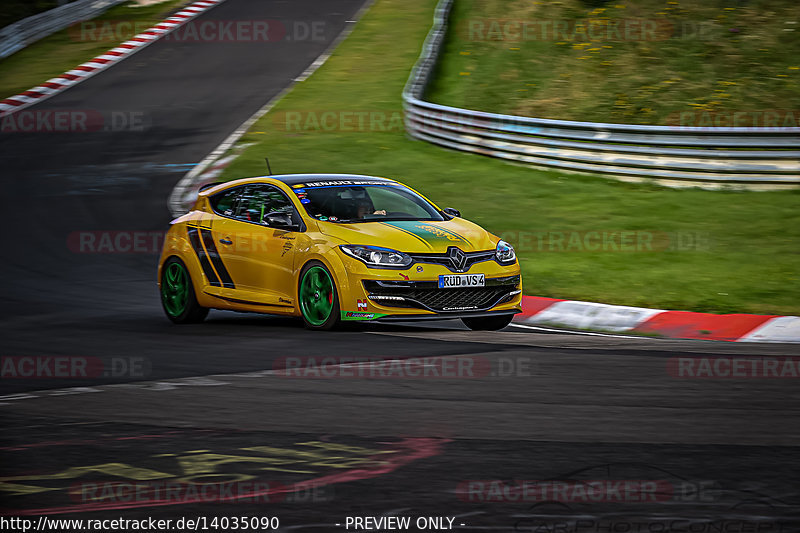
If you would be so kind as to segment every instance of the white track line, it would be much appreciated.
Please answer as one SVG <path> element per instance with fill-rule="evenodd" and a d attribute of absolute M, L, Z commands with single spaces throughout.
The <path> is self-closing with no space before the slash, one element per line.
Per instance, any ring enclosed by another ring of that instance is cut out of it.
<path fill-rule="evenodd" d="M 6 405 L 23 400 L 62 396 L 70 396 L 82 394 L 107 392 L 119 389 L 135 389 L 153 392 L 163 392 L 175 390 L 179 387 L 229 386 L 234 384 L 222 380 L 272 377 L 284 379 L 295 379 L 286 373 L 292 369 L 272 369 L 260 370 L 173 378 L 167 378 L 160 380 L 154 380 L 99 384 L 91 386 L 70 387 L 29 391 L 0 396 L 0 406 Z M 457 359 L 463 357 L 470 357 L 470 354 L 454 354 L 452 355 L 420 356 L 410 356 L 406 358 L 383 359 L 374 361 L 352 362 L 317 365 L 308 368 L 315 368 L 328 370 L 339 368 L 370 368 L 378 364 L 383 365 L 398 363 L 403 364 L 407 363 L 411 360 L 418 361 L 428 359 Z M 356 379 L 373 379 L 369 377 L 352 376 Z M 422 368 L 434 367 L 423 362 Z"/>
<path fill-rule="evenodd" d="M 630 339 L 636 339 L 640 340 L 644 339 L 653 340 L 662 340 L 657 338 L 642 336 L 622 335 L 593 332 L 589 332 L 570 330 L 566 330 L 536 326 L 531 326 L 522 324 L 511 323 L 510 326 L 526 329 L 543 331 L 547 332 L 569 334 L 591 336 L 596 336 L 617 338 Z"/>

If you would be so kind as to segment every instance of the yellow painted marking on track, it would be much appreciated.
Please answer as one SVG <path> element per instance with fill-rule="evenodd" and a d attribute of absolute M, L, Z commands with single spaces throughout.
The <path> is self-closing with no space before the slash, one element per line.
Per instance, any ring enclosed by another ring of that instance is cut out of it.
<path fill-rule="evenodd" d="M 370 455 L 382 453 L 397 453 L 397 450 L 383 450 L 366 448 L 346 445 L 329 442 L 317 441 L 307 441 L 309 442 L 295 443 L 295 445 L 302 446 L 311 446 L 330 450 L 343 451 L 350 453 Z"/>
<path fill-rule="evenodd" d="M 48 491 L 61 490 L 58 488 L 43 487 L 28 485 L 0 482 L 0 493 L 4 493 L 15 496 L 20 496 Z"/>
<path fill-rule="evenodd" d="M 289 464 L 298 462 L 294 460 L 269 457 L 247 456 L 210 453 L 180 457 L 179 462 L 184 473 L 190 475 L 205 473 L 218 473 L 217 466 L 233 463 L 257 463 L 271 465 Z"/>
<path fill-rule="evenodd" d="M 174 475 L 149 469 L 137 467 L 122 463 L 106 463 L 104 464 L 76 467 L 71 467 L 61 472 L 50 474 L 43 474 L 19 476 L 1 477 L 0 481 L 33 480 L 60 479 L 71 479 L 79 477 L 92 472 L 129 479 L 142 480 L 148 480 L 168 478 Z"/>
<path fill-rule="evenodd" d="M 260 470 L 267 470 L 283 472 L 291 473 L 308 474 L 313 474 L 315 471 L 307 470 L 298 470 L 288 469 L 276 467 L 264 467 Z"/>
<path fill-rule="evenodd" d="M 241 480 L 255 477 L 244 473 L 232 474 L 218 471 L 222 465 L 248 463 L 256 465 L 256 469 L 301 474 L 312 474 L 322 468 L 345 469 L 380 466 L 387 462 L 374 459 L 378 455 L 398 453 L 398 450 L 372 448 L 320 441 L 306 441 L 292 444 L 302 449 L 265 446 L 239 448 L 259 455 L 218 454 L 205 450 L 192 450 L 178 454 L 171 453 L 155 454 L 150 457 L 176 457 L 183 476 L 135 466 L 123 463 L 108 463 L 68 468 L 56 473 L 0 477 L 0 494 L 19 496 L 66 489 L 68 487 L 46 487 L 12 483 L 12 481 L 75 479 L 93 473 L 131 480 L 143 481 L 169 478 L 189 482 L 192 477 L 219 476 L 238 476 Z"/>

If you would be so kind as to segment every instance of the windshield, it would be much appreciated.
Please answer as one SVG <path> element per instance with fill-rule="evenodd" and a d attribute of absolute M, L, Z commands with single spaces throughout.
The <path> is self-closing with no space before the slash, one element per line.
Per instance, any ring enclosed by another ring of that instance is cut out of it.
<path fill-rule="evenodd" d="M 374 182 L 356 182 L 343 180 L 332 186 L 331 182 L 311 183 L 293 186 L 293 190 L 305 207 L 309 215 L 319 220 L 341 223 L 357 223 L 379 221 L 413 220 L 418 221 L 440 221 L 445 220 L 436 208 L 415 192 L 399 184 Z"/>

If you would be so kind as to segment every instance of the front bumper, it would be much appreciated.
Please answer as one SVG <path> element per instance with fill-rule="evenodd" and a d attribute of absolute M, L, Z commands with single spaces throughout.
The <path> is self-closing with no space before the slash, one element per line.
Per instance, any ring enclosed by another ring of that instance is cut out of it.
<path fill-rule="evenodd" d="M 383 306 L 446 313 L 473 311 L 485 311 L 512 300 L 521 293 L 520 285 L 521 280 L 519 275 L 486 278 L 484 287 L 440 289 L 437 281 L 363 280 L 363 285 L 368 295 L 369 300 Z"/>
<path fill-rule="evenodd" d="M 373 321 L 382 322 L 420 321 L 455 319 L 468 318 L 483 318 L 513 315 L 522 311 L 516 307 L 515 309 L 495 311 L 475 312 L 463 312 L 443 314 L 411 314 L 385 315 L 375 319 Z"/>
<path fill-rule="evenodd" d="M 439 275 L 450 275 L 455 273 L 445 266 L 433 264 L 413 265 L 406 270 L 369 268 L 358 260 L 348 258 L 345 262 L 348 284 L 340 300 L 341 320 L 378 321 L 433 320 L 514 314 L 521 312 L 521 277 L 518 263 L 511 265 L 501 265 L 494 261 L 483 261 L 471 265 L 467 271 L 458 274 L 485 274 L 485 287 L 438 289 Z"/>

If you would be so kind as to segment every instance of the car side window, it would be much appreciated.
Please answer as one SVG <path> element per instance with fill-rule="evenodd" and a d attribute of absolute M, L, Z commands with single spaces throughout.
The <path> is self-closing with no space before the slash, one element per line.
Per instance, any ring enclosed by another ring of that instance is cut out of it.
<path fill-rule="evenodd" d="M 280 213 L 292 215 L 293 217 L 294 210 L 293 206 L 287 197 L 281 191 L 274 187 L 269 185 L 252 185 L 245 188 L 239 199 L 235 212 L 234 217 L 240 220 L 257 223 L 265 223 L 267 215 L 272 215 Z"/>
<path fill-rule="evenodd" d="M 242 193 L 241 187 L 237 187 L 220 193 L 210 198 L 210 203 L 213 210 L 217 213 L 226 216 L 233 216 L 238 196 Z"/>

